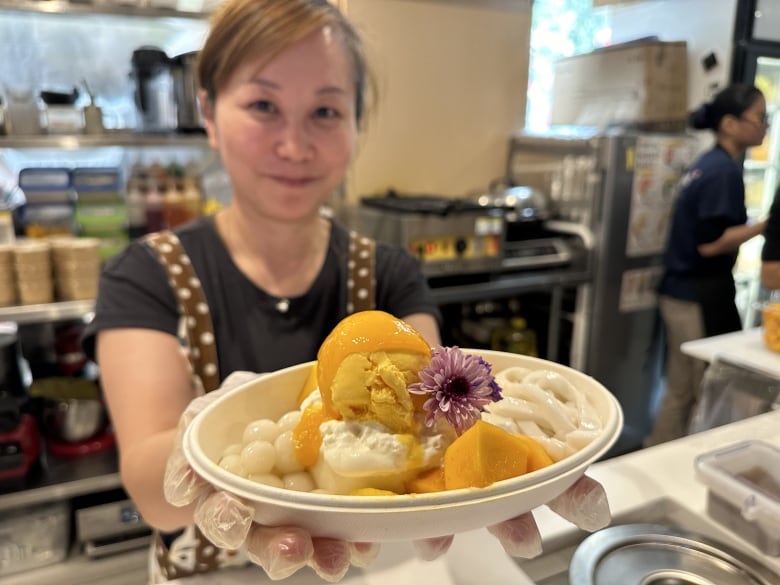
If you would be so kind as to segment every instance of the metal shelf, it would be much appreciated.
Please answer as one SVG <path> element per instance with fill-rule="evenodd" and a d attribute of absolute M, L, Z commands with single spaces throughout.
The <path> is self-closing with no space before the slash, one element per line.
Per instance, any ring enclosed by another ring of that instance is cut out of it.
<path fill-rule="evenodd" d="M 37 469 L 25 480 L 23 485 L 15 486 L 10 490 L 0 491 L 0 517 L 3 511 L 49 502 L 67 499 L 87 494 L 116 489 L 122 486 L 121 479 L 118 470 L 118 456 L 115 448 L 104 452 L 84 455 L 66 459 L 57 459 L 44 452 L 39 469 Z"/>
<path fill-rule="evenodd" d="M 189 146 L 206 148 L 208 144 L 205 134 L 200 133 L 182 134 L 175 133 L 165 134 L 149 134 L 119 131 L 96 135 L 64 134 L 60 135 L 18 136 L 8 136 L 0 137 L 0 149 L 17 149 L 52 148 L 70 150 L 86 148 L 96 148 L 112 146 L 127 147 L 174 147 Z"/>
<path fill-rule="evenodd" d="M 85 318 L 94 310 L 94 300 L 85 300 L 83 301 L 66 301 L 53 303 L 32 305 L 23 305 L 7 307 L 0 307 L 0 321 L 11 321 L 21 324 L 29 324 Z"/>
<path fill-rule="evenodd" d="M 124 17 L 204 19 L 208 18 L 209 14 L 201 11 L 181 11 L 172 9 L 149 6 L 127 5 L 98 0 L 94 1 L 40 0 L 0 0 L 0 11 L 7 11 L 64 15 L 78 15 L 82 16 L 109 15 Z"/>

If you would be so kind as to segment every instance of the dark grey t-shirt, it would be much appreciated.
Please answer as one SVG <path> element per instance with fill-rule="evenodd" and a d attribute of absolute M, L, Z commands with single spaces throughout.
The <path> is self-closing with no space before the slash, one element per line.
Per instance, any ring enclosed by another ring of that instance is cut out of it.
<path fill-rule="evenodd" d="M 309 291 L 302 296 L 291 299 L 288 312 L 280 313 L 275 307 L 277 299 L 256 286 L 236 267 L 216 230 L 213 217 L 207 217 L 175 231 L 184 247 L 201 282 L 212 315 L 221 379 L 236 370 L 267 372 L 314 359 L 322 341 L 338 322 L 346 316 L 349 233 L 335 222 L 332 227 L 329 248 L 324 265 Z M 98 331 L 115 328 L 148 328 L 176 335 L 179 319 L 175 298 L 163 268 L 152 251 L 142 242 L 134 242 L 108 262 L 101 276 L 94 318 L 85 331 L 84 348 L 94 359 L 94 338 Z M 440 313 L 415 258 L 402 249 L 376 243 L 376 308 L 400 317 L 415 313 L 430 313 L 440 320 Z"/>

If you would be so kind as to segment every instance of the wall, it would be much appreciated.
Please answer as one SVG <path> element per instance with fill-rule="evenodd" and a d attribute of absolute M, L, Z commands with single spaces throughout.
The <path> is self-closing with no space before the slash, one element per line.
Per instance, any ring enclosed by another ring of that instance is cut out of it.
<path fill-rule="evenodd" d="M 361 195 L 383 192 L 392 187 L 401 192 L 431 193 L 460 196 L 486 187 L 492 179 L 504 173 L 509 135 L 524 124 L 531 18 L 529 0 L 348 0 L 348 12 L 363 32 L 369 47 L 369 54 L 379 82 L 379 103 L 360 142 L 358 155 L 347 185 L 347 200 L 354 201 Z"/>
<path fill-rule="evenodd" d="M 614 44 L 656 34 L 663 41 L 686 40 L 688 45 L 689 91 L 689 107 L 693 109 L 709 98 L 717 87 L 724 87 L 729 81 L 732 52 L 732 37 L 734 28 L 737 0 L 647 0 L 605 8 L 610 16 Z M 707 73 L 704 69 L 700 60 L 713 51 L 718 59 L 718 65 Z"/>

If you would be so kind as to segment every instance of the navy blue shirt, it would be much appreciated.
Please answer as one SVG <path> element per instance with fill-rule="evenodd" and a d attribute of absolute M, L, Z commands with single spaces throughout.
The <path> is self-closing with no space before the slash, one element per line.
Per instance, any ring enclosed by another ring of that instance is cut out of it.
<path fill-rule="evenodd" d="M 701 256 L 697 249 L 699 245 L 716 241 L 728 227 L 746 224 L 747 216 L 744 198 L 744 184 L 741 166 L 721 146 L 715 146 L 700 157 L 681 181 L 681 189 L 676 203 L 666 252 L 664 256 L 665 274 L 660 286 L 660 293 L 683 300 L 694 302 L 698 301 L 696 281 L 728 279 L 733 283 L 732 271 L 737 257 L 737 251 L 706 258 Z"/>

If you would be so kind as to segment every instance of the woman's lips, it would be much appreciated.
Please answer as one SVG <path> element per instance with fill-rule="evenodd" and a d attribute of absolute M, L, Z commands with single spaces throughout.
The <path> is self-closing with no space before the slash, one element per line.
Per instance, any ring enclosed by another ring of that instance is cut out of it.
<path fill-rule="evenodd" d="M 312 177 L 301 177 L 271 176 L 270 178 L 274 181 L 282 185 L 289 187 L 303 187 L 308 185 L 314 182 L 316 180 Z"/>

